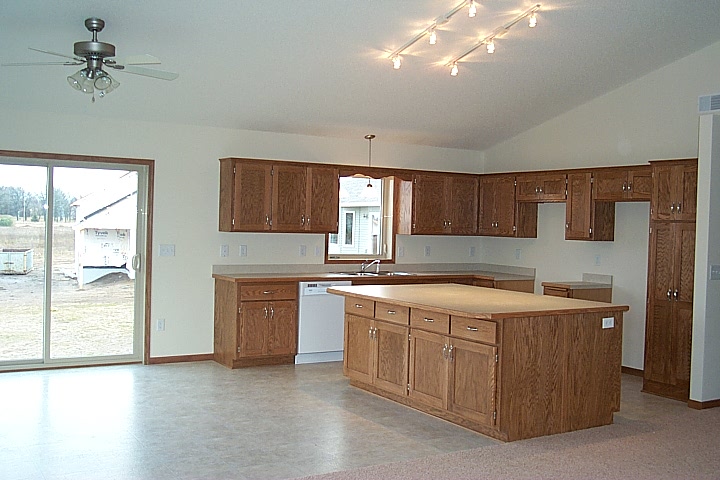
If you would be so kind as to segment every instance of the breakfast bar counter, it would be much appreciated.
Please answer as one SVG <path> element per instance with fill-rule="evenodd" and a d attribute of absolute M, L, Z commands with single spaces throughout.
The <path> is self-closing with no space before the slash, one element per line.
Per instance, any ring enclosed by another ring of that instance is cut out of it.
<path fill-rule="evenodd" d="M 611 424 L 614 412 L 619 410 L 622 342 L 622 317 L 628 306 L 453 284 L 436 285 L 378 285 L 335 287 L 327 291 L 345 296 L 344 371 L 352 385 L 504 441 L 510 441 Z"/>

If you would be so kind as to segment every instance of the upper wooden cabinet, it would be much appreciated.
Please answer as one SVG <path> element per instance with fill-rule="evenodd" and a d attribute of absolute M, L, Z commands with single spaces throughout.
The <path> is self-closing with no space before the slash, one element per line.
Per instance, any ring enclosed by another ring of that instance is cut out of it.
<path fill-rule="evenodd" d="M 618 167 L 599 169 L 593 170 L 594 184 L 593 197 L 595 200 L 619 202 L 628 201 L 650 201 L 652 192 L 652 175 L 650 166 L 638 166 L 636 167 Z"/>
<path fill-rule="evenodd" d="M 593 200 L 593 173 L 589 172 L 576 172 L 567 174 L 567 190 L 565 236 L 565 240 L 581 240 L 612 241 L 614 238 L 615 206 L 614 202 L 603 202 Z"/>
<path fill-rule="evenodd" d="M 516 175 L 516 200 L 519 202 L 564 202 L 566 198 L 566 173 L 531 173 L 531 174 Z"/>
<path fill-rule="evenodd" d="M 338 216 L 339 174 L 338 168 L 320 165 L 245 159 L 226 158 L 220 160 L 220 202 L 219 227 L 220 231 L 257 232 L 266 231 L 328 233 L 337 231 Z"/>
<path fill-rule="evenodd" d="M 528 203 L 524 204 L 517 204 L 515 200 L 515 175 L 489 175 L 480 177 L 480 182 L 478 231 L 479 235 L 512 237 L 535 238 L 537 234 L 537 205 Z"/>
<path fill-rule="evenodd" d="M 412 202 L 412 234 L 441 235 L 473 235 L 477 234 L 478 190 L 478 177 L 474 175 L 452 174 L 440 174 L 429 173 L 413 175 Z"/>
<path fill-rule="evenodd" d="M 697 202 L 697 159 L 680 160 L 651 162 L 652 169 L 653 185 L 651 207 L 651 219 L 656 220 L 695 221 Z"/>

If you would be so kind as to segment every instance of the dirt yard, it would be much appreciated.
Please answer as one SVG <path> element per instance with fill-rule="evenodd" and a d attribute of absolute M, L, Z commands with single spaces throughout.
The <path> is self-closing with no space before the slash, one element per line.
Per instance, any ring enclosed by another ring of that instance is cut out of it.
<path fill-rule="evenodd" d="M 134 282 L 123 274 L 113 274 L 106 276 L 79 289 L 76 280 L 66 275 L 74 270 L 74 234 L 70 224 L 55 224 L 53 235 L 53 266 L 51 278 L 50 339 L 50 359 L 132 354 Z M 26 275 L 0 275 L 0 362 L 41 359 L 43 355 L 43 304 L 45 243 L 43 222 L 18 222 L 12 227 L 0 227 L 0 248 L 33 248 L 33 270 Z"/>

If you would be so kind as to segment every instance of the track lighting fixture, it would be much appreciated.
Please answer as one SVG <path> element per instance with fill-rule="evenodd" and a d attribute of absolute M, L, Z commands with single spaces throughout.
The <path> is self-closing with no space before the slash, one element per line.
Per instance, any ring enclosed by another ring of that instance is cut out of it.
<path fill-rule="evenodd" d="M 398 55 L 397 55 L 392 58 L 393 66 L 393 68 L 397 70 L 401 68 L 402 60 L 401 62 L 401 57 Z"/>
<path fill-rule="evenodd" d="M 486 43 L 486 45 L 487 53 L 490 54 L 494 53 L 495 49 L 494 39 L 490 39 L 488 43 Z"/>
<path fill-rule="evenodd" d="M 453 76 L 457 76 L 458 74 L 458 68 L 457 63 L 453 63 L 450 71 L 450 75 Z"/>
<path fill-rule="evenodd" d="M 537 26 L 537 17 L 535 12 L 533 12 L 529 18 L 528 25 L 531 28 L 533 28 Z"/>
<path fill-rule="evenodd" d="M 429 44 L 431 45 L 435 45 L 437 42 L 437 34 L 434 28 L 433 29 L 430 34 L 429 40 Z"/>
<path fill-rule="evenodd" d="M 468 17 L 473 18 L 476 16 L 477 12 L 477 6 L 475 0 L 470 0 L 469 5 Z"/>

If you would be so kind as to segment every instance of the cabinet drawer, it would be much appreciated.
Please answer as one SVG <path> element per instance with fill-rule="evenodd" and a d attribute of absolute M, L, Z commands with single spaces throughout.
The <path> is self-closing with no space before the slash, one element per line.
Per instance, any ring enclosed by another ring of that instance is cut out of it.
<path fill-rule="evenodd" d="M 496 337 L 496 323 L 484 320 L 455 316 L 451 317 L 451 329 L 450 334 L 453 336 L 473 341 L 493 344 L 497 342 Z"/>
<path fill-rule="evenodd" d="M 375 303 L 373 300 L 363 299 L 355 297 L 345 297 L 345 313 L 360 316 L 374 318 L 374 311 Z"/>
<path fill-rule="evenodd" d="M 421 309 L 411 308 L 410 325 L 414 328 L 426 330 L 443 334 L 449 334 L 450 315 Z"/>
<path fill-rule="evenodd" d="M 293 300 L 297 299 L 298 291 L 298 283 L 280 283 L 276 284 L 240 285 L 240 301 L 273 300 Z"/>
<path fill-rule="evenodd" d="M 570 293 L 568 289 L 553 287 L 543 286 L 543 295 L 554 296 L 559 297 L 570 298 Z"/>
<path fill-rule="evenodd" d="M 377 302 L 375 309 L 375 318 L 394 323 L 405 325 L 409 325 L 409 307 L 406 307 L 395 305 L 388 303 Z"/>

